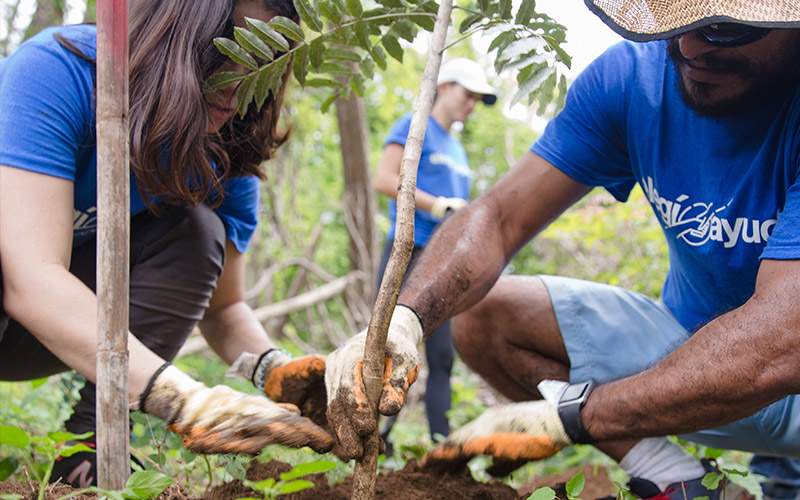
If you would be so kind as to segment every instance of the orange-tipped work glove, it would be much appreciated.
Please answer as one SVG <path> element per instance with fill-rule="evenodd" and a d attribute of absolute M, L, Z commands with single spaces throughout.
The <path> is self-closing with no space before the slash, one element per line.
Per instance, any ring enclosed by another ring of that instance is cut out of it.
<path fill-rule="evenodd" d="M 282 349 L 271 349 L 260 355 L 247 352 L 242 353 L 227 372 L 228 376 L 239 375 L 252 381 L 254 386 L 275 402 L 294 405 L 299 409 L 302 415 L 309 418 L 322 428 L 327 428 L 326 407 L 326 391 L 324 382 L 325 366 L 325 356 L 311 355 L 294 359 Z"/>
<path fill-rule="evenodd" d="M 423 457 L 421 466 L 443 472 L 463 468 L 471 458 L 480 455 L 492 456 L 495 465 L 487 470 L 494 475 L 505 475 L 529 461 L 550 457 L 554 455 L 564 447 L 573 444 L 565 430 L 556 408 L 547 401 L 538 401 L 508 404 L 488 409 L 478 418 L 449 435 L 446 440 Z"/>
<path fill-rule="evenodd" d="M 328 420 L 335 436 L 348 458 L 360 458 L 363 454 L 363 437 L 376 430 L 377 423 L 369 408 L 362 376 L 362 367 L 367 331 L 364 330 L 347 341 L 327 357 L 327 365 L 325 378 L 328 397 Z M 383 385 L 379 403 L 379 412 L 385 415 L 394 415 L 403 407 L 409 386 L 416 380 L 420 365 L 419 345 L 423 337 L 423 329 L 417 314 L 410 308 L 400 305 L 395 308 L 389 327 L 385 350 L 386 355 Z"/>
<path fill-rule="evenodd" d="M 333 440 L 330 435 L 310 420 L 261 396 L 244 394 L 226 386 L 220 385 L 210 388 L 188 376 L 175 367 L 167 363 L 154 374 L 140 400 L 140 410 L 163 419 L 171 430 L 181 435 L 186 448 L 199 453 L 237 453 L 255 455 L 268 444 L 281 444 L 293 447 L 309 446 L 318 452 L 327 452 L 333 447 Z"/>

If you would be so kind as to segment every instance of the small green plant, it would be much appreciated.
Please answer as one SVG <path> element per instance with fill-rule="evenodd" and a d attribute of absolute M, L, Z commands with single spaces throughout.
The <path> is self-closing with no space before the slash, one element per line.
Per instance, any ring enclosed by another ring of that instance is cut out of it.
<path fill-rule="evenodd" d="M 330 461 L 324 460 L 300 464 L 293 467 L 290 471 L 280 474 L 280 479 L 270 478 L 259 481 L 243 481 L 244 485 L 249 487 L 261 493 L 262 497 L 258 498 L 250 497 L 241 498 L 236 500 L 274 500 L 279 496 L 304 490 L 316 486 L 313 482 L 299 478 L 310 474 L 326 472 L 336 468 L 336 464 Z"/>
<path fill-rule="evenodd" d="M 565 484 L 565 492 L 568 500 L 577 500 L 585 485 L 585 478 L 582 470 L 575 475 Z M 557 496 L 554 490 L 549 487 L 542 487 L 535 490 L 526 500 L 554 500 Z"/>

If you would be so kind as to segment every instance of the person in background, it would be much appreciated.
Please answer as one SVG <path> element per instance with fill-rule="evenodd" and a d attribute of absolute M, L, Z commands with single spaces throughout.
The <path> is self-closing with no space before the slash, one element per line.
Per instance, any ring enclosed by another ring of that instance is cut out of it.
<path fill-rule="evenodd" d="M 411 266 L 443 219 L 468 204 L 473 177 L 464 148 L 450 132 L 455 122 L 465 123 L 478 102 L 493 106 L 497 99 L 497 92 L 489 83 L 482 67 L 475 61 L 464 58 L 456 58 L 443 63 L 438 76 L 435 98 L 426 129 L 418 168 L 415 198 L 414 246 L 409 267 Z M 428 375 L 424 397 L 431 439 L 436 442 L 450 433 L 446 414 L 450 407 L 451 399 L 450 377 L 455 357 L 449 322 L 445 321 L 432 332 L 425 342 L 425 354 L 428 367 Z M 376 172 L 373 184 L 376 191 L 390 198 L 388 213 L 391 222 L 379 267 L 378 280 L 382 279 L 394 241 L 397 212 L 396 198 L 400 180 L 401 161 L 410 127 L 412 113 L 407 113 L 395 122 L 386 138 L 382 156 Z M 381 433 L 387 445 L 387 454 L 392 454 L 391 441 L 387 438 L 395 420 L 394 415 L 387 420 Z"/>
<path fill-rule="evenodd" d="M 266 21 L 277 15 L 299 20 L 291 0 L 132 0 L 129 12 L 130 68 L 130 152 L 131 164 L 129 390 L 130 407 L 164 419 L 170 429 L 182 435 L 185 447 L 201 453 L 255 453 L 271 442 L 328 452 L 334 443 L 325 429 L 324 357 L 311 355 L 293 361 L 271 341 L 244 299 L 245 253 L 257 224 L 261 165 L 288 136 L 277 128 L 284 88 L 273 94 L 259 111 L 254 104 L 243 119 L 236 114 L 236 84 L 204 95 L 203 84 L 214 72 L 246 70 L 223 56 L 212 43 L 215 37 L 233 38 L 234 26 L 245 26 L 245 16 Z M 95 123 L 97 35 L 95 25 L 81 25 L 46 29 L 0 62 L 0 380 L 28 380 L 74 369 L 88 380 L 65 426 L 75 435 L 95 431 L 97 342 L 95 281 L 96 277 L 97 168 Z M 197 324 L 212 349 L 276 402 L 259 395 L 248 395 L 224 386 L 208 388 L 169 363 Z M 80 487 L 96 483 L 96 455 L 83 451 L 57 462 L 51 478 Z"/>
<path fill-rule="evenodd" d="M 493 456 L 492 473 L 505 474 L 528 461 L 547 457 L 574 443 L 591 443 L 617 461 L 630 478 L 629 488 L 637 497 L 664 500 L 738 498 L 731 485 L 709 491 L 702 482 L 706 473 L 720 470 L 710 460 L 696 458 L 665 436 L 674 435 L 714 448 L 740 450 L 758 454 L 753 469 L 770 477 L 765 492 L 795 498 L 800 436 L 800 178 L 800 6 L 795 0 L 752 0 L 747 2 L 586 0 L 603 21 L 629 40 L 613 45 L 582 72 L 569 89 L 564 110 L 551 119 L 543 135 L 498 183 L 448 220 L 435 233 L 402 286 L 388 332 L 386 354 L 391 366 L 379 406 L 384 415 L 400 410 L 419 361 L 418 345 L 440 323 L 452 318 L 455 348 L 466 363 L 514 402 L 489 408 L 477 419 L 454 431 L 422 460 L 423 467 L 444 470 L 463 467 L 476 454 Z M 514 253 L 595 187 L 603 187 L 622 203 L 638 183 L 662 227 L 671 261 L 660 301 L 618 287 L 566 277 L 501 275 Z M 363 452 L 362 436 L 375 427 L 358 412 L 361 381 L 355 371 L 355 353 L 363 352 L 363 337 L 358 334 L 328 356 L 326 374 L 330 423 L 342 448 L 355 457 Z"/>

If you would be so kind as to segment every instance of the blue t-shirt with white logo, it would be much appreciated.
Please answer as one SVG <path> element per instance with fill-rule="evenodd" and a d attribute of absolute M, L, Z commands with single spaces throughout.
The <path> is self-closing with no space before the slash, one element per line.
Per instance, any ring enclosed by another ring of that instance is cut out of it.
<path fill-rule="evenodd" d="M 0 164 L 72 180 L 74 184 L 74 220 L 73 245 L 78 245 L 95 235 L 97 220 L 97 178 L 94 87 L 96 74 L 94 66 L 64 48 L 53 36 L 57 32 L 75 45 L 87 58 L 96 59 L 96 27 L 87 25 L 49 28 L 24 43 L 10 56 L 0 61 Z M 256 226 L 259 198 L 259 181 L 255 176 L 229 179 L 225 186 L 223 203 L 215 210 L 225 224 L 227 236 L 241 252 L 246 251 Z M 131 215 L 146 209 L 137 189 L 135 179 L 130 176 Z"/>
<path fill-rule="evenodd" d="M 466 152 L 461 144 L 431 116 L 428 120 L 417 175 L 417 188 L 432 195 L 469 200 L 472 178 L 472 173 L 469 168 Z M 429 240 L 440 221 L 429 212 L 417 209 L 415 213 L 414 238 L 415 246 L 424 246 Z M 383 145 L 395 143 L 405 146 L 411 122 L 411 113 L 408 113 L 395 122 Z M 392 224 L 387 234 L 387 239 L 393 239 L 395 234 L 397 205 L 392 198 L 389 202 L 389 216 Z"/>
<path fill-rule="evenodd" d="M 722 121 L 699 117 L 681 101 L 675 67 L 667 56 L 666 42 L 635 43 L 622 41 L 605 52 L 576 79 L 569 92 L 565 109 L 549 123 L 544 134 L 530 149 L 579 182 L 592 186 L 603 186 L 620 201 L 625 201 L 635 183 L 639 183 L 661 223 L 669 248 L 670 267 L 661 297 L 683 326 L 693 331 L 717 316 L 742 305 L 753 294 L 760 259 L 800 259 L 800 186 L 797 181 L 800 164 L 800 89 L 783 100 L 744 115 Z"/>

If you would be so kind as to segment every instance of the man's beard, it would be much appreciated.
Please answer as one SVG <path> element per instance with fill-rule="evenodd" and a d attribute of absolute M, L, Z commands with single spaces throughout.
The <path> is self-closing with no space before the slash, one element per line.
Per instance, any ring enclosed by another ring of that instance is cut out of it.
<path fill-rule="evenodd" d="M 778 65 L 774 66 L 764 63 L 757 63 L 739 58 L 720 57 L 717 53 L 710 53 L 697 58 L 707 67 L 725 71 L 738 76 L 748 87 L 738 94 L 722 99 L 714 99 L 715 84 L 693 81 L 688 89 L 681 73 L 680 64 L 689 62 L 680 52 L 677 37 L 668 42 L 668 54 L 674 65 L 681 96 L 686 106 L 693 110 L 700 116 L 723 120 L 733 118 L 763 107 L 784 98 L 790 92 L 800 87 L 800 39 L 794 39 L 792 43 L 788 42 L 778 51 L 765 57 L 777 57 L 781 59 Z"/>

